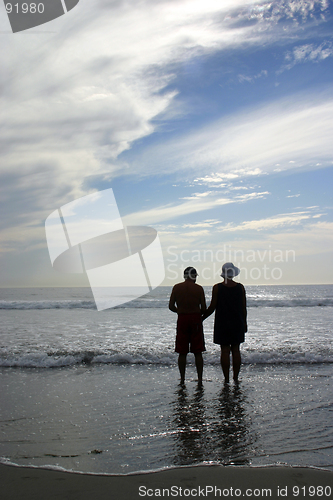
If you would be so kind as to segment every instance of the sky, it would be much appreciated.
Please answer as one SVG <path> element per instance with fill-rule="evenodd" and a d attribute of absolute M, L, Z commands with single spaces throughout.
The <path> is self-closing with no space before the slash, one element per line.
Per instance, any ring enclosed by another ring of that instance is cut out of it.
<path fill-rule="evenodd" d="M 70 12 L 44 25 L 13 34 L 2 2 L 0 6 L 1 109 L 0 164 L 1 219 L 0 224 L 0 286 L 89 286 L 86 275 L 62 273 L 52 268 L 45 236 L 45 220 L 54 210 L 83 196 L 112 188 L 124 225 L 151 226 L 157 230 L 162 246 L 165 268 L 165 286 L 182 280 L 182 269 L 194 265 L 199 272 L 198 283 L 208 285 L 218 282 L 222 264 L 229 260 L 242 269 L 238 280 L 251 285 L 318 284 L 333 283 L 333 219 L 332 215 L 333 155 L 333 2 L 327 0 L 81 0 Z"/>

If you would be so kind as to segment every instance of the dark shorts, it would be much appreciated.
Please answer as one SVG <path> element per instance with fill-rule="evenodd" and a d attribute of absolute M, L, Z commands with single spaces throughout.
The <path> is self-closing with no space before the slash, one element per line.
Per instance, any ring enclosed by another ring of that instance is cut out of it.
<path fill-rule="evenodd" d="M 204 338 L 202 321 L 200 312 L 193 314 L 178 314 L 177 326 L 176 343 L 175 352 L 182 354 L 186 354 L 189 352 L 196 354 L 205 351 L 205 345 Z"/>

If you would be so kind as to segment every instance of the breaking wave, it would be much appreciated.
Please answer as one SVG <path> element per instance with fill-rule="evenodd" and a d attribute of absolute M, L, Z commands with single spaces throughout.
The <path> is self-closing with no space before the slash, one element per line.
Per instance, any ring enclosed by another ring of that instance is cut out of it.
<path fill-rule="evenodd" d="M 52 368 L 69 367 L 77 365 L 119 364 L 124 365 L 153 365 L 160 366 L 175 365 L 177 360 L 177 356 L 174 352 L 168 351 L 162 352 L 158 354 L 151 351 L 133 353 L 125 352 L 105 352 L 81 351 L 83 352 L 41 353 L 4 354 L 0 356 L 0 367 L 23 368 Z M 248 365 L 253 364 L 257 365 L 274 364 L 308 364 L 333 363 L 333 352 L 302 352 L 292 353 L 281 350 L 262 352 L 242 352 L 242 360 L 243 364 Z M 205 365 L 220 365 L 219 355 L 206 353 L 205 356 Z"/>
<path fill-rule="evenodd" d="M 91 300 L 42 300 L 34 301 L 22 300 L 10 301 L 0 300 L 0 309 L 5 310 L 32 310 L 55 309 L 87 309 L 96 310 L 95 302 Z M 253 298 L 249 297 L 247 301 L 248 307 L 285 307 L 289 308 L 298 307 L 333 307 L 333 298 L 296 298 L 292 299 L 278 298 L 271 299 L 259 298 Z M 168 308 L 168 300 L 164 299 L 148 298 L 145 296 L 140 298 L 115 307 L 115 309 L 122 308 L 137 308 L 141 309 L 150 308 Z"/>

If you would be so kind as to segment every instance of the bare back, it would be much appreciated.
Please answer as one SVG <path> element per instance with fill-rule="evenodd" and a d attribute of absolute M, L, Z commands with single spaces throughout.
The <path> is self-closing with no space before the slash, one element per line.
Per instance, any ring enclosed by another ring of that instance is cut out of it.
<path fill-rule="evenodd" d="M 177 312 L 177 314 L 186 314 L 203 313 L 206 309 L 206 303 L 203 288 L 190 279 L 186 279 L 184 282 L 176 284 L 173 288 L 170 299 L 169 305 L 169 309 L 174 312 Z"/>

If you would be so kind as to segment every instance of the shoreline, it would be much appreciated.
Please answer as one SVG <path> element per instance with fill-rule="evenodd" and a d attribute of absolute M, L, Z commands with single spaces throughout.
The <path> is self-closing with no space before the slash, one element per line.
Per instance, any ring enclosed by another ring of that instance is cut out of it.
<path fill-rule="evenodd" d="M 296 466 L 246 466 L 200 465 L 179 467 L 150 472 L 145 472 L 115 475 L 73 472 L 0 463 L 0 478 L 3 497 L 17 500 L 72 499 L 89 500 L 93 498 L 100 500 L 109 500 L 114 498 L 118 500 L 129 500 L 143 498 L 175 497 L 192 498 L 200 497 L 217 498 L 228 496 L 237 497 L 268 497 L 273 499 L 290 498 L 333 498 L 333 470 Z"/>

